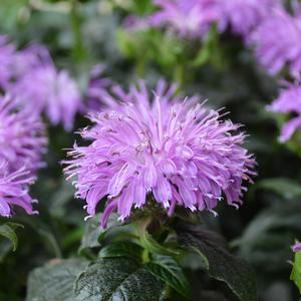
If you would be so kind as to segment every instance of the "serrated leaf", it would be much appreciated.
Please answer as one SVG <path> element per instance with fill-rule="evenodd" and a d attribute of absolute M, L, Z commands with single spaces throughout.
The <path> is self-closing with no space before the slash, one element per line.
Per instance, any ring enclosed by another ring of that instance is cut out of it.
<path fill-rule="evenodd" d="M 291 280 L 294 281 L 294 282 L 298 288 L 301 295 L 301 252 L 296 252 L 295 254 L 295 258 L 292 271 L 290 277 Z"/>
<path fill-rule="evenodd" d="M 146 264 L 147 268 L 149 269 L 151 273 L 158 277 L 168 285 L 183 296 L 189 299 L 190 291 L 189 282 L 188 282 L 184 273 L 182 269 L 176 261 L 172 257 L 168 256 L 160 255 L 156 255 L 150 262 Z"/>
<path fill-rule="evenodd" d="M 56 263 L 50 263 L 42 267 L 37 268 L 30 273 L 28 281 L 28 291 L 26 301 L 73 301 L 77 300 L 74 294 L 74 285 L 76 278 L 80 273 L 84 271 L 89 262 L 81 259 L 70 259 L 68 260 L 60 261 Z"/>
<path fill-rule="evenodd" d="M 100 258 L 105 258 L 124 257 L 131 257 L 136 260 L 140 261 L 142 254 L 143 249 L 138 245 L 134 243 L 126 241 L 117 241 L 119 242 L 115 242 L 103 247 L 100 252 L 99 255 Z"/>
<path fill-rule="evenodd" d="M 200 227 L 192 225 L 182 225 L 176 229 L 178 234 L 179 240 L 182 245 L 194 250 L 203 257 L 202 259 L 206 258 L 208 263 L 207 269 L 210 276 L 215 279 L 225 282 L 237 297 L 242 301 L 257 301 L 256 290 L 256 284 L 254 274 L 251 268 L 243 260 L 236 257 L 229 253 L 224 247 L 216 243 L 215 239 L 210 239 L 210 233 L 201 229 Z"/>
<path fill-rule="evenodd" d="M 75 291 L 78 299 L 88 301 L 103 301 L 108 300 L 115 301 L 120 300 L 143 301 L 153 301 L 160 300 L 163 291 L 164 285 L 144 267 L 140 265 L 135 261 L 123 258 L 116 258 L 112 259 L 102 259 L 88 267 L 77 279 Z"/>
<path fill-rule="evenodd" d="M 12 248 L 14 252 L 17 248 L 18 243 L 18 239 L 16 234 L 14 230 L 18 227 L 23 227 L 22 225 L 15 223 L 8 223 L 0 225 L 0 235 L 10 240 L 12 244 Z"/>

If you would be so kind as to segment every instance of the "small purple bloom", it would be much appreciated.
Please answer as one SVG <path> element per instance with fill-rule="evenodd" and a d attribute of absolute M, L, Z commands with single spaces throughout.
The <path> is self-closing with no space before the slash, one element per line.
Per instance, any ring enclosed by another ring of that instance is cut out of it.
<path fill-rule="evenodd" d="M 63 70 L 57 70 L 53 63 L 48 63 L 44 64 L 42 63 L 35 67 L 29 68 L 25 74 L 18 79 L 16 83 L 12 85 L 12 93 L 17 96 L 21 96 L 23 101 L 31 108 L 33 112 L 39 113 L 44 112 L 50 120 L 51 124 L 56 125 L 63 122 L 65 129 L 69 131 L 72 129 L 76 113 L 82 109 L 82 105 L 80 92 L 75 82 L 70 77 L 67 71 Z"/>
<path fill-rule="evenodd" d="M 183 99 L 174 96 L 175 87 L 169 88 L 160 80 L 154 94 L 149 92 L 142 81 L 138 87 L 132 85 L 125 99 L 117 96 L 114 103 L 108 105 L 104 111 L 91 113 L 90 118 L 94 126 L 82 130 L 81 134 L 84 139 L 91 141 L 90 146 L 75 146 L 68 154 L 71 158 L 67 161 L 65 171 L 69 178 L 75 178 L 76 196 L 86 200 L 87 204 L 87 211 L 90 217 L 95 214 L 97 205 L 103 198 L 108 198 L 102 219 L 102 226 L 106 225 L 107 219 L 111 212 L 117 211 L 121 220 L 129 217 L 133 208 L 142 208 L 148 200 L 147 196 L 151 194 L 156 201 L 172 215 L 176 206 L 182 206 L 193 211 L 212 210 L 225 195 L 228 204 L 237 207 L 242 203 L 242 192 L 246 190 L 243 181 L 251 181 L 250 177 L 255 174 L 253 170 L 255 163 L 253 156 L 242 146 L 245 136 L 237 130 L 242 126 L 233 124 L 230 120 L 222 121 L 218 111 L 208 109 L 198 103 L 195 97 Z"/>
<path fill-rule="evenodd" d="M 275 100 L 267 107 L 269 111 L 280 113 L 286 113 L 284 114 L 294 113 L 298 115 L 291 119 L 283 125 L 279 139 L 282 142 L 286 142 L 291 138 L 295 131 L 301 128 L 301 84 L 293 84 L 285 83 L 285 87 L 280 93 L 279 97 Z"/>
<path fill-rule="evenodd" d="M 31 175 L 30 171 L 26 170 L 24 167 L 12 172 L 9 169 L 9 164 L 4 160 L 0 160 L 0 216 L 9 217 L 13 215 L 12 206 L 16 205 L 23 208 L 27 214 L 35 214 L 38 212 L 33 210 L 32 205 L 37 200 L 33 200 L 28 193 L 28 186 L 33 183 L 34 179 Z"/>
<path fill-rule="evenodd" d="M 217 4 L 217 0 L 189 0 L 191 1 L 183 0 L 155 0 L 155 4 L 161 9 L 149 17 L 149 22 L 151 26 L 158 27 L 166 26 L 172 30 L 176 31 L 183 37 L 198 38 L 203 36 L 208 30 L 212 22 L 217 21 L 220 13 Z"/>
<path fill-rule="evenodd" d="M 41 157 L 45 150 L 47 140 L 44 133 L 45 129 L 43 124 L 38 116 L 25 107 L 20 106 L 16 100 L 7 95 L 8 96 L 0 97 L 0 118 L 1 122 L 0 129 L 0 160 L 4 160 L 7 161 L 9 172 L 14 172 L 25 166 L 27 171 L 31 171 L 31 174 L 35 174 L 36 170 L 43 165 Z"/>
<path fill-rule="evenodd" d="M 271 16 L 271 10 L 280 5 L 278 0 L 220 0 L 220 13 L 219 26 L 221 30 L 229 26 L 234 33 L 241 35 L 244 37 L 248 37 L 248 34 L 257 26 L 267 17 Z"/>
<path fill-rule="evenodd" d="M 300 242 L 296 242 L 298 243 L 295 243 L 292 247 L 293 252 L 297 252 L 301 251 L 301 243 Z"/>
<path fill-rule="evenodd" d="M 297 76 L 301 70 L 301 23 L 300 14 L 296 13 L 293 16 L 283 9 L 276 9 L 273 14 L 264 20 L 250 38 L 254 44 L 256 49 L 256 55 L 261 64 L 266 68 L 271 75 L 277 74 L 281 69 L 287 65 L 292 75 Z"/>
<path fill-rule="evenodd" d="M 108 90 L 113 84 L 113 83 L 109 78 L 104 76 L 105 69 L 105 65 L 97 65 L 92 68 L 92 69 L 90 73 L 90 79 L 88 84 L 87 95 L 87 99 L 88 105 L 87 103 L 88 110 L 92 111 L 99 110 L 102 108 L 106 98 L 109 97 Z"/>

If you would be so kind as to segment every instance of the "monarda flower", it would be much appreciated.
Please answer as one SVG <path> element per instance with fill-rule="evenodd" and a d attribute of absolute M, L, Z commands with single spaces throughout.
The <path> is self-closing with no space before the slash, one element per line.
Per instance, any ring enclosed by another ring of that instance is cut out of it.
<path fill-rule="evenodd" d="M 66 70 L 57 70 L 49 55 L 47 55 L 47 49 L 44 49 L 40 46 L 36 45 L 19 55 L 20 59 L 18 71 L 18 77 L 15 83 L 13 83 L 10 90 L 12 94 L 20 98 L 33 112 L 40 113 L 44 112 L 49 119 L 52 125 L 57 125 L 61 122 L 68 131 L 72 129 L 76 113 L 82 109 L 81 95 L 76 83 L 71 78 Z M 25 63 L 22 65 L 22 57 L 25 58 Z M 32 64 L 25 64 L 31 60 Z M 37 57 L 33 57 L 35 53 Z"/>
<path fill-rule="evenodd" d="M 301 70 L 301 24 L 300 13 L 296 13 L 295 15 L 291 15 L 283 9 L 276 9 L 272 15 L 265 19 L 251 37 L 251 41 L 254 43 L 256 51 L 256 55 L 261 64 L 265 67 L 270 74 L 274 75 L 281 71 L 283 67 L 288 66 L 290 73 L 294 76 L 298 75 Z"/>
<path fill-rule="evenodd" d="M 45 129 L 44 126 L 39 117 L 26 107 L 19 105 L 18 101 L 7 95 L 0 98 L 0 147 L 0 160 L 5 160 L 7 163 L 9 172 L 13 172 L 25 167 L 31 174 L 35 173 L 37 169 L 43 165 L 41 158 L 46 146 L 47 140 L 44 133 Z"/>
<path fill-rule="evenodd" d="M 96 206 L 103 198 L 107 198 L 105 209 L 102 218 L 102 225 L 105 226 L 109 215 L 117 210 L 121 220 L 129 217 L 133 208 L 142 208 L 150 196 L 171 215 L 174 211 L 176 206 L 181 206 L 193 211 L 212 210 L 224 196 L 229 205 L 237 207 L 242 203 L 242 192 L 247 189 L 242 182 L 251 181 L 250 176 L 254 174 L 253 168 L 255 163 L 254 159 L 242 145 L 245 138 L 244 133 L 237 133 L 240 126 L 233 124 L 230 120 L 222 121 L 218 111 L 207 109 L 193 98 L 180 99 L 173 96 L 173 89 L 167 89 L 160 81 L 154 95 L 148 92 L 144 84 L 140 83 L 139 88 L 132 86 L 125 100 L 118 97 L 115 106 L 98 113 L 91 113 L 90 118 L 94 125 L 81 131 L 82 138 L 92 141 L 89 146 L 79 146 L 75 144 L 73 149 L 67 154 L 72 158 L 65 162 L 68 166 L 64 169 L 69 178 L 73 178 L 77 191 L 76 196 L 86 200 L 88 216 L 93 216 L 96 211 Z"/>
<path fill-rule="evenodd" d="M 11 172 L 7 161 L 0 159 L 0 216 L 7 217 L 12 216 L 13 212 L 13 206 L 15 205 L 21 207 L 25 210 L 27 214 L 34 214 L 38 212 L 32 209 L 32 204 L 36 202 L 36 201 L 32 199 L 28 193 L 28 186 L 33 183 L 34 179 L 31 175 L 30 171 L 27 170 L 23 167 L 18 170 Z"/>
<path fill-rule="evenodd" d="M 292 113 L 296 115 L 296 117 L 294 117 L 288 121 L 283 125 L 279 139 L 281 142 L 285 142 L 289 140 L 293 135 L 295 131 L 301 128 L 301 84 L 295 84 L 285 83 L 285 86 L 276 100 L 273 101 L 272 104 L 267 107 L 268 110 L 273 112 L 280 113 L 288 114 Z"/>
<path fill-rule="evenodd" d="M 229 26 L 232 32 L 240 35 L 247 38 L 251 31 L 260 24 L 263 20 L 271 15 L 271 11 L 280 5 L 278 0 L 214 0 L 219 4 L 218 6 L 220 13 L 218 22 L 221 32 Z"/>
<path fill-rule="evenodd" d="M 155 0 L 154 2 L 159 8 L 159 10 L 149 17 L 149 22 L 151 26 L 158 27 L 164 26 L 178 33 L 181 37 L 196 38 L 201 38 L 208 30 L 212 22 L 218 20 L 219 14 L 219 10 L 215 9 L 216 0 L 192 0 L 188 1 L 184 0 Z"/>

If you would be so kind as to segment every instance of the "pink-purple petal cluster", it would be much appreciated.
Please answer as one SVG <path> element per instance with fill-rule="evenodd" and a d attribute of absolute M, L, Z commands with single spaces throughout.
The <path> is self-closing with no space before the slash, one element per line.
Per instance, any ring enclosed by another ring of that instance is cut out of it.
<path fill-rule="evenodd" d="M 296 242 L 292 247 L 293 252 L 297 252 L 301 251 L 301 243 L 300 242 Z"/>
<path fill-rule="evenodd" d="M 91 113 L 90 118 L 94 125 L 82 130 L 81 134 L 84 139 L 92 142 L 87 146 L 80 146 L 76 144 L 68 154 L 71 158 L 67 161 L 65 171 L 69 178 L 73 178 L 77 190 L 76 196 L 86 200 L 89 217 L 94 215 L 98 204 L 103 198 L 107 197 L 106 206 L 101 220 L 104 227 L 109 216 L 113 211 L 117 211 L 122 221 L 129 216 L 134 208 L 142 208 L 146 203 L 150 194 L 171 215 L 177 206 L 182 206 L 191 210 L 207 210 L 212 211 L 219 201 L 225 196 L 227 203 L 236 207 L 241 204 L 242 192 L 247 189 L 242 182 L 251 181 L 250 177 L 255 174 L 254 170 L 255 160 L 242 145 L 245 138 L 244 134 L 238 132 L 240 125 L 233 124 L 230 120 L 222 121 L 218 111 L 207 109 L 193 98 L 180 99 L 174 96 L 174 87 L 168 88 L 162 81 L 158 83 L 155 93 L 149 93 L 142 81 L 138 87 L 132 86 L 125 98 L 117 97 L 114 105 L 109 104 L 103 112 Z"/>
<path fill-rule="evenodd" d="M 45 128 L 39 117 L 26 107 L 19 105 L 18 101 L 7 95 L 0 98 L 0 160 L 7 162 L 9 172 L 15 172 L 21 168 L 25 167 L 27 171 L 34 175 L 38 168 L 39 168 L 43 165 L 42 160 L 42 154 L 44 153 L 47 142 L 45 135 Z"/>
<path fill-rule="evenodd" d="M 66 130 L 71 130 L 73 126 L 75 116 L 77 112 L 82 111 L 83 106 L 79 89 L 75 81 L 71 78 L 66 70 L 58 70 L 54 64 L 48 51 L 44 46 L 37 44 L 33 44 L 26 48 L 19 50 L 12 44 L 9 44 L 6 37 L 0 35 L 0 87 L 5 91 L 17 98 L 30 108 L 32 112 L 38 114 L 45 113 L 53 126 L 62 123 Z"/>
<path fill-rule="evenodd" d="M 264 20 L 270 16 L 272 11 L 277 7 L 280 7 L 280 0 L 219 0 L 220 17 L 218 22 L 220 30 L 224 30 L 225 28 L 230 27 L 231 31 L 244 37 L 248 38 L 249 34 Z"/>
<path fill-rule="evenodd" d="M 73 126 L 75 116 L 78 111 L 82 109 L 81 96 L 78 88 L 74 81 L 70 77 L 67 71 L 63 70 L 59 71 L 52 65 L 41 65 L 37 68 L 33 68 L 27 73 L 16 83 L 14 85 L 13 91 L 14 95 L 22 95 L 22 101 L 24 101 L 33 112 L 40 113 L 44 112 L 49 119 L 52 125 L 58 125 L 59 123 L 63 123 L 65 130 L 70 131 Z"/>
<path fill-rule="evenodd" d="M 23 167 L 15 171 L 10 171 L 9 164 L 4 160 L 0 159 L 0 216 L 7 217 L 11 217 L 13 213 L 13 206 L 17 206 L 21 207 L 25 210 L 27 214 L 35 214 L 38 212 L 33 210 L 32 205 L 37 200 L 33 200 L 28 193 L 28 186 L 33 183 L 34 179 L 30 172 Z"/>
<path fill-rule="evenodd" d="M 270 15 L 272 10 L 280 6 L 280 0 L 194 0 L 190 1 L 180 0 L 155 0 L 154 4 L 158 7 L 158 11 L 154 13 L 146 20 L 132 17 L 126 20 L 126 27 L 146 28 L 148 24 L 154 27 L 166 27 L 173 31 L 177 32 L 181 37 L 190 38 L 202 38 L 208 31 L 212 24 L 216 23 L 220 33 L 229 28 L 234 33 L 247 38 L 252 30 L 267 17 Z"/>
<path fill-rule="evenodd" d="M 272 112 L 288 114 L 292 113 L 298 115 L 292 118 L 283 125 L 279 139 L 281 142 L 285 142 L 289 140 L 297 130 L 301 128 L 301 85 L 297 83 L 293 84 L 286 83 L 285 86 L 286 86 L 280 93 L 277 99 L 274 100 L 271 105 L 268 106 L 268 110 L 272 111 Z"/>
<path fill-rule="evenodd" d="M 219 11 L 216 0 L 193 0 L 189 1 L 183 0 L 157 0 L 153 2 L 159 7 L 158 11 L 149 17 L 150 26 L 159 27 L 165 26 L 177 32 L 183 37 L 196 38 L 202 37 L 208 30 L 212 22 L 218 21 L 220 11 Z"/>
<path fill-rule="evenodd" d="M 261 64 L 264 66 L 271 75 L 275 75 L 286 66 L 288 66 L 290 73 L 294 76 L 299 76 L 301 69 L 301 23 L 300 14 L 291 15 L 285 9 L 276 9 L 274 13 L 263 21 L 252 35 L 251 39 L 255 46 L 256 55 Z"/>

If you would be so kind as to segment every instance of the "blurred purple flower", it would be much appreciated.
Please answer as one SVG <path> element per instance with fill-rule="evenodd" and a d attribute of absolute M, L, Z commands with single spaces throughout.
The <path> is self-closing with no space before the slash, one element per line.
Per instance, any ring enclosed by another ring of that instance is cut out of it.
<path fill-rule="evenodd" d="M 57 70 L 51 60 L 46 62 L 42 61 L 34 66 L 32 66 L 26 70 L 12 86 L 12 94 L 18 96 L 22 96 L 21 100 L 25 102 L 32 111 L 38 113 L 45 112 L 51 123 L 51 124 L 56 125 L 60 123 L 63 123 L 65 129 L 69 131 L 72 129 L 76 113 L 82 109 L 82 105 L 80 92 L 75 82 L 70 77 L 67 71 L 63 70 Z"/>
<path fill-rule="evenodd" d="M 183 0 L 154 0 L 155 4 L 161 9 L 149 17 L 149 22 L 151 26 L 158 27 L 165 26 L 179 33 L 182 37 L 198 38 L 203 36 L 208 30 L 212 22 L 217 21 L 220 15 L 220 11 L 217 5 L 217 0 L 189 0 L 191 1 Z"/>
<path fill-rule="evenodd" d="M 297 252 L 301 251 L 301 243 L 300 242 L 296 242 L 298 243 L 295 243 L 292 247 L 293 252 Z"/>
<path fill-rule="evenodd" d="M 227 26 L 230 26 L 231 30 L 235 33 L 247 38 L 250 32 L 264 20 L 264 18 L 269 17 L 273 9 L 280 6 L 279 0 L 219 0 L 220 8 L 219 28 L 222 32 Z"/>
<path fill-rule="evenodd" d="M 285 86 L 286 86 L 280 93 L 279 97 L 275 100 L 267 108 L 268 110 L 279 113 L 287 113 L 285 114 L 294 113 L 298 115 L 291 119 L 283 125 L 279 139 L 281 142 L 285 142 L 289 140 L 297 129 L 301 128 L 301 84 L 292 84 L 286 83 Z"/>
<path fill-rule="evenodd" d="M 109 89 L 113 84 L 113 83 L 109 78 L 104 76 L 105 66 L 103 65 L 97 65 L 92 68 L 92 69 L 90 73 L 90 79 L 88 84 L 87 95 L 87 102 L 88 102 L 87 106 L 89 111 L 92 111 L 99 110 L 102 108 L 106 98 L 109 97 L 108 91 Z"/>
<path fill-rule="evenodd" d="M 12 77 L 13 69 L 13 65 L 15 58 L 15 52 L 16 50 L 14 45 L 9 43 L 8 44 L 8 39 L 5 35 L 0 35 L 0 86 L 1 88 L 5 88 L 8 84 Z"/>
<path fill-rule="evenodd" d="M 38 212 L 33 210 L 32 205 L 37 200 L 33 200 L 28 193 L 28 186 L 33 183 L 34 179 L 30 174 L 30 171 L 26 170 L 24 167 L 20 169 L 13 172 L 9 171 L 9 164 L 4 160 L 0 160 L 0 216 L 9 217 L 13 214 L 12 210 L 12 206 L 16 205 L 21 207 L 25 210 L 27 214 L 35 214 Z"/>
<path fill-rule="evenodd" d="M 253 34 L 251 37 L 251 42 L 256 46 L 256 55 L 258 59 L 271 75 L 277 74 L 287 64 L 292 75 L 295 76 L 299 74 L 301 70 L 301 23 L 300 14 L 296 11 L 295 15 L 291 15 L 283 9 L 276 9 L 273 14 L 264 20 Z"/>
<path fill-rule="evenodd" d="M 1 122 L 0 131 L 0 159 L 8 161 L 8 171 L 13 172 L 18 170 L 24 166 L 33 176 L 37 169 L 43 165 L 41 158 L 46 146 L 47 140 L 44 134 L 44 126 L 39 117 L 26 108 L 19 105 L 15 99 L 13 99 L 9 96 L 0 97 L 0 118 Z"/>
<path fill-rule="evenodd" d="M 88 146 L 75 146 L 68 154 L 72 158 L 66 161 L 67 166 L 65 171 L 69 178 L 75 178 L 76 196 L 85 199 L 87 203 L 87 211 L 90 217 L 95 214 L 97 205 L 103 197 L 107 197 L 107 202 L 102 218 L 102 225 L 105 226 L 109 215 L 116 209 L 122 220 L 130 216 L 132 208 L 142 208 L 147 201 L 147 195 L 152 194 L 156 202 L 168 210 L 169 216 L 173 213 L 176 205 L 188 208 L 192 211 L 199 210 L 207 210 L 212 211 L 224 194 L 228 204 L 237 207 L 241 202 L 242 192 L 246 190 L 243 181 L 251 181 L 250 176 L 256 174 L 253 170 L 255 163 L 254 158 L 242 146 L 245 137 L 243 133 L 238 133 L 239 125 L 234 125 L 230 120 L 221 121 L 219 112 L 207 109 L 202 105 L 198 104 L 195 97 L 183 99 L 174 96 L 175 87 L 169 88 L 161 81 L 157 85 L 153 98 L 142 81 L 137 88 L 132 86 L 125 99 L 117 97 L 115 104 L 110 104 L 104 112 L 91 113 L 90 118 L 95 125 L 90 128 L 83 129 L 81 133 L 83 138 L 93 142 Z"/>

